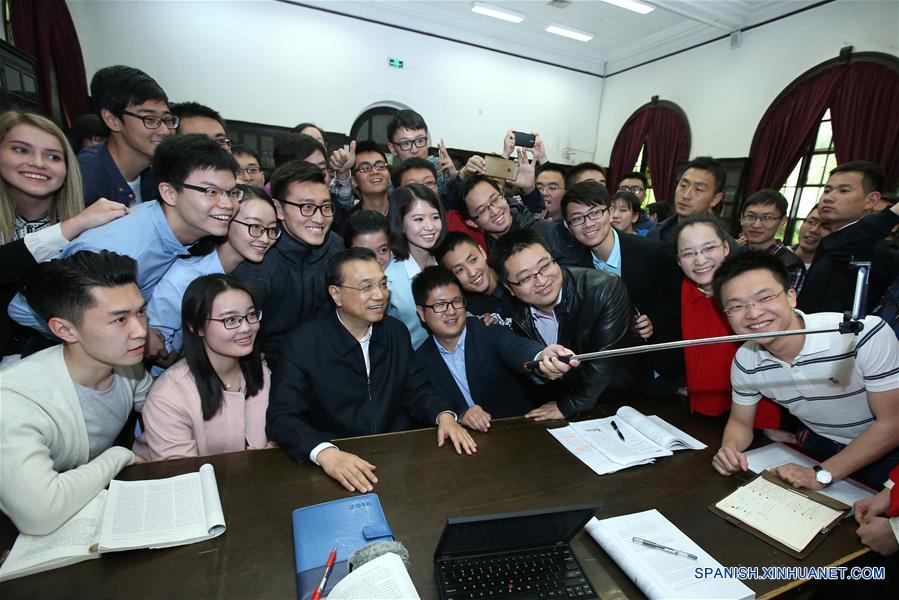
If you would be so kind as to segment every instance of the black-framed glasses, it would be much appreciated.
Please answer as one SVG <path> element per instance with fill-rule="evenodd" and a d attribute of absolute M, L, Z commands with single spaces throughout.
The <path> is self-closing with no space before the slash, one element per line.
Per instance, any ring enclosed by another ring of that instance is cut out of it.
<path fill-rule="evenodd" d="M 194 191 L 203 192 L 208 199 L 213 200 L 223 199 L 227 197 L 233 201 L 238 202 L 244 197 L 244 191 L 236 187 L 229 190 L 225 190 L 214 187 L 203 187 L 182 182 L 180 186 Z"/>
<path fill-rule="evenodd" d="M 422 307 L 431 309 L 436 314 L 445 313 L 451 305 L 456 311 L 465 308 L 466 302 L 463 297 L 458 297 L 448 301 L 439 301 L 432 304 L 423 304 Z"/>
<path fill-rule="evenodd" d="M 489 203 L 480 207 L 474 212 L 473 216 L 475 220 L 480 218 L 489 210 L 500 207 L 499 202 L 504 199 L 501 195 L 497 194 L 491 199 Z"/>
<path fill-rule="evenodd" d="M 573 227 L 579 227 L 585 223 L 587 219 L 594 221 L 599 220 L 603 214 L 609 211 L 609 209 L 605 207 L 596 207 L 585 214 L 572 217 L 568 219 L 568 224 Z"/>
<path fill-rule="evenodd" d="M 336 284 L 336 287 L 346 288 L 356 290 L 360 292 L 364 295 L 370 295 L 377 288 L 386 293 L 389 289 L 390 281 L 385 279 L 376 284 L 369 283 L 362 286 L 353 286 L 342 284 Z"/>
<path fill-rule="evenodd" d="M 242 174 L 253 176 L 257 175 L 262 172 L 262 168 L 257 166 L 251 166 L 246 168 L 238 168 L 235 172 L 237 176 L 244 175 Z"/>
<path fill-rule="evenodd" d="M 312 217 L 316 212 L 320 211 L 323 217 L 332 217 L 334 214 L 334 207 L 333 203 L 327 203 L 320 205 L 311 202 L 299 203 L 283 200 L 281 201 L 285 203 L 300 208 L 300 214 L 305 217 Z"/>
<path fill-rule="evenodd" d="M 247 227 L 249 235 L 254 238 L 260 238 L 263 234 L 267 234 L 268 238 L 272 240 L 277 240 L 281 233 L 281 228 L 277 225 L 270 227 L 266 227 L 260 224 L 255 224 L 242 222 L 232 218 L 232 223 L 237 223 Z"/>
<path fill-rule="evenodd" d="M 638 194 L 644 191 L 643 187 L 638 185 L 628 186 L 622 185 L 618 187 L 618 192 L 630 192 L 636 194 Z"/>
<path fill-rule="evenodd" d="M 556 263 L 555 259 L 550 258 L 549 260 L 534 273 L 524 277 L 517 282 L 507 280 L 509 284 L 519 287 L 524 286 L 536 281 L 537 275 L 541 276 L 545 280 L 550 270 Z"/>
<path fill-rule="evenodd" d="M 240 327 L 245 320 L 250 324 L 255 324 L 260 322 L 262 317 L 262 311 L 258 309 L 253 309 L 245 315 L 239 315 L 229 316 L 221 319 L 209 317 L 207 320 L 221 322 L 225 329 L 236 329 Z"/>
<path fill-rule="evenodd" d="M 170 129 L 177 129 L 180 123 L 180 117 L 173 115 L 167 115 L 163 117 L 160 117 L 152 115 L 142 115 L 128 111 L 123 111 L 123 115 L 130 116 L 141 120 L 145 128 L 153 130 L 160 128 L 163 122 Z"/>
<path fill-rule="evenodd" d="M 779 216 L 769 215 L 758 215 L 751 213 L 746 213 L 741 218 L 741 222 L 751 224 L 758 221 L 767 226 L 781 220 L 783 217 Z"/>
<path fill-rule="evenodd" d="M 727 316 L 734 317 L 742 314 L 751 307 L 756 307 L 769 304 L 786 292 L 785 288 L 776 294 L 770 294 L 761 297 L 755 301 L 744 304 L 739 304 L 731 305 L 723 309 Z"/>
<path fill-rule="evenodd" d="M 688 260 L 696 258 L 698 256 L 706 257 L 714 251 L 723 246 L 723 243 L 719 243 L 715 244 L 711 244 L 701 248 L 697 251 L 692 249 L 687 249 L 678 253 L 679 258 L 683 260 Z"/>
<path fill-rule="evenodd" d="M 428 142 L 428 136 L 423 136 L 409 140 L 404 140 L 394 143 L 397 147 L 404 151 L 408 151 L 412 149 L 413 146 L 417 148 L 421 148 L 426 146 Z"/>
<path fill-rule="evenodd" d="M 546 185 L 539 183 L 535 186 L 538 192 L 543 193 L 544 191 L 555 192 L 559 191 L 561 188 L 560 184 L 553 183 Z"/>
<path fill-rule="evenodd" d="M 377 161 L 374 163 L 363 163 L 355 168 L 355 172 L 360 173 L 367 174 L 373 170 L 379 172 L 385 171 L 388 169 L 388 165 L 383 161 Z"/>

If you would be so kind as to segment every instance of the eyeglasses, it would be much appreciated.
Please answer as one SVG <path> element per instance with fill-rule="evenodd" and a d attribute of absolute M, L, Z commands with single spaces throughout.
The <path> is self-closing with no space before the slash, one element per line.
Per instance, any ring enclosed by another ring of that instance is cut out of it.
<path fill-rule="evenodd" d="M 684 260 L 688 260 L 693 259 L 700 255 L 705 258 L 714 251 L 723 246 L 723 242 L 718 244 L 708 245 L 702 248 L 697 251 L 690 249 L 685 250 L 678 253 L 679 257 Z"/>
<path fill-rule="evenodd" d="M 233 188 L 230 190 L 225 190 L 214 187 L 202 187 L 182 182 L 179 186 L 192 190 L 204 193 L 207 199 L 214 200 L 223 199 L 227 197 L 233 201 L 238 202 L 244 197 L 244 191 L 237 188 Z"/>
<path fill-rule="evenodd" d="M 252 176 L 259 174 L 263 170 L 257 166 L 252 166 L 245 168 L 240 168 L 235 171 L 236 175 L 240 176 L 240 175 L 244 174 Z"/>
<path fill-rule="evenodd" d="M 218 137 L 213 139 L 220 147 L 227 150 L 231 149 L 232 145 L 232 139 L 226 138 Z"/>
<path fill-rule="evenodd" d="M 769 225 L 773 223 L 782 219 L 783 218 L 779 216 L 767 215 L 758 215 L 751 213 L 746 213 L 741 218 L 741 222 L 750 224 L 758 221 L 765 225 Z"/>
<path fill-rule="evenodd" d="M 778 293 L 764 296 L 753 302 L 742 304 L 731 305 L 725 308 L 724 311 L 727 316 L 734 317 L 742 314 L 751 307 L 756 307 L 769 304 L 786 292 L 785 288 Z"/>
<path fill-rule="evenodd" d="M 330 217 L 334 215 L 334 204 L 329 202 L 321 205 L 320 206 L 310 202 L 302 203 L 298 203 L 285 200 L 282 200 L 284 203 L 298 207 L 302 216 L 307 217 L 312 217 L 316 212 L 320 211 L 323 217 Z"/>
<path fill-rule="evenodd" d="M 123 115 L 127 115 L 141 120 L 145 128 L 153 130 L 160 128 L 163 122 L 170 129 L 177 129 L 180 123 L 180 117 L 173 115 L 167 115 L 163 117 L 159 117 L 151 115 L 142 115 L 127 111 L 123 111 Z"/>
<path fill-rule="evenodd" d="M 545 191 L 556 192 L 560 190 L 561 186 L 555 183 L 553 183 L 546 185 L 537 183 L 535 187 L 541 193 Z"/>
<path fill-rule="evenodd" d="M 206 320 L 221 322 L 225 329 L 238 329 L 243 323 L 245 319 L 248 324 L 255 324 L 260 322 L 262 317 L 262 310 L 254 309 L 249 312 L 245 315 L 241 315 L 229 316 L 222 319 L 210 318 Z"/>
<path fill-rule="evenodd" d="M 388 165 L 382 161 L 378 161 L 372 164 L 368 163 L 363 163 L 355 168 L 355 172 L 366 174 L 373 170 L 380 172 L 388 169 Z"/>
<path fill-rule="evenodd" d="M 417 148 L 421 148 L 426 146 L 428 140 L 427 136 L 423 136 L 409 140 L 403 140 L 398 142 L 394 142 L 394 145 L 404 151 L 408 151 L 412 149 L 413 146 Z"/>
<path fill-rule="evenodd" d="M 643 187 L 638 185 L 630 186 L 625 186 L 623 185 L 618 187 L 618 192 L 632 192 L 630 193 L 638 194 L 644 191 Z"/>
<path fill-rule="evenodd" d="M 242 222 L 232 218 L 232 223 L 237 223 L 247 227 L 249 235 L 254 238 L 260 238 L 263 234 L 267 234 L 268 238 L 272 240 L 277 240 L 281 234 L 281 230 L 279 226 L 266 227 L 260 224 L 254 224 Z"/>
<path fill-rule="evenodd" d="M 596 221 L 600 219 L 604 213 L 608 212 L 609 208 L 597 207 L 588 212 L 584 215 L 579 215 L 569 218 L 568 221 L 569 225 L 573 227 L 579 227 L 585 223 L 588 218 L 592 221 Z"/>
<path fill-rule="evenodd" d="M 376 284 L 366 284 L 360 287 L 338 284 L 335 286 L 338 287 L 352 289 L 359 291 L 364 295 L 371 295 L 377 287 L 379 289 L 383 292 L 387 292 L 391 281 L 385 279 Z"/>
<path fill-rule="evenodd" d="M 831 229 L 830 228 L 830 224 L 824 223 L 817 219 L 813 218 L 805 218 L 805 224 L 812 228 L 821 227 L 827 230 Z"/>
<path fill-rule="evenodd" d="M 473 215 L 474 219 L 478 219 L 484 215 L 488 210 L 492 210 L 496 208 L 500 208 L 499 202 L 504 199 L 502 196 L 497 194 L 491 199 L 489 203 L 480 207 L 475 211 Z"/>
<path fill-rule="evenodd" d="M 423 304 L 423 308 L 430 308 L 434 313 L 438 314 L 445 313 L 450 306 L 457 310 L 463 309 L 466 305 L 466 300 L 460 296 L 449 301 L 439 301 L 432 304 Z"/>
<path fill-rule="evenodd" d="M 545 280 L 552 266 L 557 263 L 554 259 L 551 258 L 534 273 L 524 277 L 517 282 L 507 280 L 509 284 L 520 287 L 525 286 L 533 282 L 535 282 L 538 275 L 542 277 Z"/>

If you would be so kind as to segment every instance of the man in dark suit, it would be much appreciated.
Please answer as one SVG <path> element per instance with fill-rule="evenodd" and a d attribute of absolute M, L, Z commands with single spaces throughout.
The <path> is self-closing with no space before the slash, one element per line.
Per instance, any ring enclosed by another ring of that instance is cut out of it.
<path fill-rule="evenodd" d="M 476 445 L 466 430 L 458 424 L 447 400 L 440 397 L 428 383 L 426 374 L 415 358 L 407 328 L 400 321 L 385 315 L 389 297 L 387 280 L 372 251 L 364 248 L 353 248 L 336 253 L 330 260 L 326 278 L 329 295 L 337 308 L 287 332 L 282 343 L 282 366 L 273 376 L 272 391 L 267 412 L 267 435 L 297 461 L 318 464 L 349 491 L 369 492 L 377 481 L 372 464 L 357 456 L 340 450 L 330 441 L 336 438 L 404 430 L 413 428 L 413 420 L 421 424 L 437 425 L 438 447 L 449 439 L 459 454 L 476 452 Z"/>
<path fill-rule="evenodd" d="M 452 400 L 454 411 L 461 416 L 461 423 L 473 429 L 487 432 L 492 418 L 521 416 L 535 408 L 532 386 L 546 379 L 556 379 L 568 371 L 571 366 L 558 360 L 557 356 L 574 354 L 569 350 L 555 344 L 547 346 L 514 333 L 506 327 L 486 325 L 476 317 L 466 317 L 465 300 L 461 286 L 453 274 L 443 267 L 434 266 L 427 268 L 414 278 L 412 287 L 419 317 L 432 335 L 415 352 L 428 373 L 429 380 L 446 397 Z M 541 360 L 537 370 L 539 377 L 530 374 L 523 364 L 536 359 Z"/>

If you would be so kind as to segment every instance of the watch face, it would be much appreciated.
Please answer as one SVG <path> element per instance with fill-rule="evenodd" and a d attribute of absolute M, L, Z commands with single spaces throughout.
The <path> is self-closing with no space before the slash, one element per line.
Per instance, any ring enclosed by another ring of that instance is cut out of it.
<path fill-rule="evenodd" d="M 823 485 L 827 485 L 831 483 L 832 479 L 831 473 L 822 469 L 817 471 L 816 476 L 816 480 Z"/>

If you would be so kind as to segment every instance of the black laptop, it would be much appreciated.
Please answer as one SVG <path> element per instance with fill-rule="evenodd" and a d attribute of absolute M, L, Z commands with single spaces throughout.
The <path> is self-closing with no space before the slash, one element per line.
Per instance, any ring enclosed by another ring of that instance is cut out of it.
<path fill-rule="evenodd" d="M 598 597 L 569 547 L 570 541 L 594 515 L 599 508 L 596 504 L 448 519 L 435 553 L 435 570 L 440 598 L 448 600 L 507 598 L 511 599 L 548 600 L 576 598 L 593 599 Z"/>

